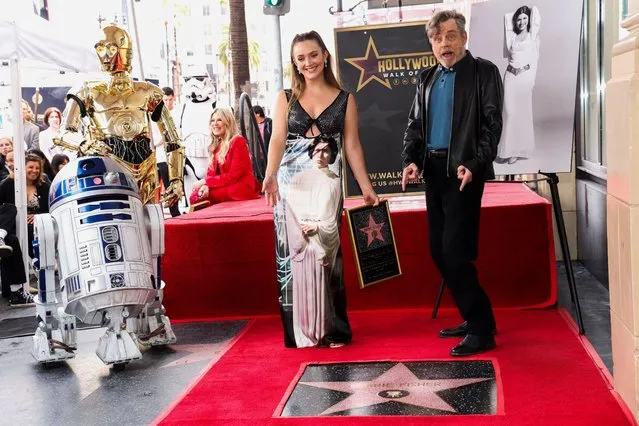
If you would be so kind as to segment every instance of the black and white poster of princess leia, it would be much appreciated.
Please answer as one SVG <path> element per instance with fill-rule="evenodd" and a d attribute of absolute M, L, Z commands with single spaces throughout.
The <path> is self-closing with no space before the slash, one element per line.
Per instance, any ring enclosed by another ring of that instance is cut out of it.
<path fill-rule="evenodd" d="M 494 167 L 497 175 L 531 174 L 541 172 L 571 172 L 574 134 L 575 105 L 579 57 L 583 0 L 492 0 L 488 2 L 476 3 L 471 6 L 468 48 L 474 56 L 490 60 L 498 67 L 503 78 L 504 93 L 502 134 L 498 145 Z"/>
<path fill-rule="evenodd" d="M 504 18 L 505 56 L 509 61 L 503 78 L 504 92 L 503 121 L 502 135 L 498 148 L 496 163 L 502 163 L 513 164 L 520 160 L 526 160 L 532 157 L 535 149 L 535 140 L 533 114 L 533 89 L 535 84 L 540 45 L 539 31 L 541 19 L 538 7 L 522 5 L 513 13 L 507 13 Z"/>

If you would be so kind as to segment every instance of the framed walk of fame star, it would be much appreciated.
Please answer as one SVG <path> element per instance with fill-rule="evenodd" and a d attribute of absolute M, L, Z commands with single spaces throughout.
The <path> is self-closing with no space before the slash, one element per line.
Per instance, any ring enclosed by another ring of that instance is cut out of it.
<path fill-rule="evenodd" d="M 388 203 L 385 199 L 377 206 L 361 206 L 345 210 L 347 217 L 355 256 L 359 282 L 361 288 L 401 275 L 401 269 L 394 236 Z"/>

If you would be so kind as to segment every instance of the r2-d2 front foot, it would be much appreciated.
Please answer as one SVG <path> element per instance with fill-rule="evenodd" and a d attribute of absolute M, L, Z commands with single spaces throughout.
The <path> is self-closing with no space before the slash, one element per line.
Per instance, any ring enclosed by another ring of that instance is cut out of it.
<path fill-rule="evenodd" d="M 124 321 L 128 315 L 128 310 L 116 307 L 107 309 L 105 314 L 109 322 L 109 326 L 104 335 L 100 337 L 96 351 L 96 355 L 107 365 L 116 364 L 123 364 L 143 357 L 135 341 L 134 335 L 127 330 Z"/>

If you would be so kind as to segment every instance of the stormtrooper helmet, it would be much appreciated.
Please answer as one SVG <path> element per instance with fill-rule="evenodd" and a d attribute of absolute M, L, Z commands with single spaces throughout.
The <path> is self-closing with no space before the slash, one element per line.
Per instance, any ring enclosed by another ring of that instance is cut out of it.
<path fill-rule="evenodd" d="M 183 92 L 189 102 L 197 103 L 206 102 L 215 102 L 217 97 L 215 84 L 211 78 L 207 76 L 192 76 L 192 77 L 187 78 L 183 87 Z"/>

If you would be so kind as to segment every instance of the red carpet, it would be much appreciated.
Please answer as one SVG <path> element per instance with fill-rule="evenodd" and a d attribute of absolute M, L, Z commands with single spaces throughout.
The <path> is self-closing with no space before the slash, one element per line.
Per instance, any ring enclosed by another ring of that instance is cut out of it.
<path fill-rule="evenodd" d="M 164 302 L 169 316 L 174 319 L 184 319 L 277 314 L 278 310 L 272 210 L 266 206 L 263 199 L 224 203 L 166 221 L 166 250 L 163 262 L 163 278 L 166 283 Z M 555 254 L 552 235 L 551 206 L 547 201 L 521 184 L 488 184 L 483 198 L 480 243 L 480 256 L 477 262 L 481 281 L 496 308 L 544 307 L 552 305 L 556 300 Z M 359 290 L 349 233 L 343 220 L 342 239 L 348 304 L 350 311 L 432 307 L 434 303 L 441 278 L 430 258 L 428 247 L 427 223 L 423 195 L 390 198 L 392 218 L 403 276 Z M 347 200 L 346 207 L 354 207 L 362 202 L 357 200 Z M 442 306 L 453 306 L 447 292 Z"/>
<path fill-rule="evenodd" d="M 627 410 L 619 404 L 616 395 L 574 331 L 574 324 L 568 324 L 556 309 L 526 311 L 509 310 L 496 312 L 498 322 L 497 349 L 482 355 L 469 358 L 491 360 L 498 369 L 502 395 L 498 395 L 497 415 L 408 417 L 334 417 L 278 418 L 272 417 L 304 363 L 383 360 L 398 361 L 452 359 L 446 354 L 456 340 L 435 338 L 438 329 L 457 323 L 458 319 L 451 311 L 442 312 L 442 319 L 432 321 L 424 311 L 408 311 L 393 313 L 359 313 L 351 316 L 354 333 L 353 344 L 340 349 L 287 349 L 283 347 L 279 318 L 256 319 L 233 346 L 202 378 L 170 412 L 162 414 L 156 421 L 164 425 L 203 424 L 246 425 L 271 424 L 339 425 L 408 424 L 483 425 L 620 425 L 635 424 L 626 416 Z"/>

